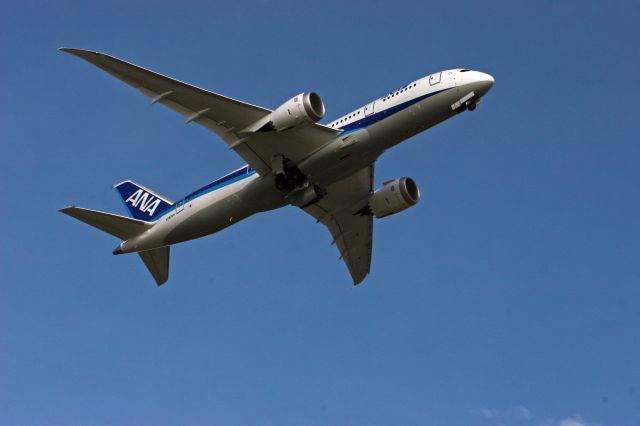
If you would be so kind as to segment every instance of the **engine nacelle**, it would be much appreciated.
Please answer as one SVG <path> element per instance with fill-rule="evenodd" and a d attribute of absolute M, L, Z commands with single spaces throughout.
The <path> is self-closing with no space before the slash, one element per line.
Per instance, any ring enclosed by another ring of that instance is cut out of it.
<path fill-rule="evenodd" d="M 319 95 L 314 92 L 304 92 L 292 98 L 280 106 L 264 119 L 265 123 L 261 123 L 259 131 L 267 131 L 271 130 L 280 131 L 307 123 L 315 123 L 324 117 L 325 111 L 324 105 Z"/>
<path fill-rule="evenodd" d="M 402 177 L 385 183 L 380 189 L 376 190 L 369 200 L 369 208 L 376 218 L 381 218 L 398 213 L 416 204 L 420 198 L 420 192 L 417 185 L 414 180 L 408 177 Z"/>

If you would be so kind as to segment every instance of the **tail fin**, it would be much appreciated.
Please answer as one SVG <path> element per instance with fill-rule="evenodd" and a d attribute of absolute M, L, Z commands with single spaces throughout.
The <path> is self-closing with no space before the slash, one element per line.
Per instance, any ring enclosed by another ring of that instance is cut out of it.
<path fill-rule="evenodd" d="M 135 219 L 146 221 L 151 221 L 172 206 L 174 203 L 167 198 L 160 195 L 149 189 L 137 184 L 129 179 L 114 186 L 128 210 L 131 216 Z"/>

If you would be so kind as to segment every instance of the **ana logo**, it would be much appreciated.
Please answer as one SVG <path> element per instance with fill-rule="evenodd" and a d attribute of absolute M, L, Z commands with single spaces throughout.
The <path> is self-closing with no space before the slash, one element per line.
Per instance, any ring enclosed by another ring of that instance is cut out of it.
<path fill-rule="evenodd" d="M 145 213 L 147 213 L 152 216 L 159 205 L 161 200 L 146 192 L 141 189 L 139 189 L 131 195 L 125 202 L 130 204 Z"/>

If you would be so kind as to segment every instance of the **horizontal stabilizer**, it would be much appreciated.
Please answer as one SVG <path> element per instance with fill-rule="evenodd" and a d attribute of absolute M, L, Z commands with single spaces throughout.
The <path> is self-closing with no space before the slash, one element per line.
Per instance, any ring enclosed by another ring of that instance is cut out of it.
<path fill-rule="evenodd" d="M 170 247 L 168 246 L 163 247 L 138 253 L 141 258 L 158 285 L 159 286 L 163 284 L 168 280 L 169 273 L 169 269 Z"/>
<path fill-rule="evenodd" d="M 103 231 L 119 238 L 123 241 L 142 233 L 153 225 L 146 222 L 122 216 L 73 206 L 60 209 L 61 212 L 77 219 Z"/>

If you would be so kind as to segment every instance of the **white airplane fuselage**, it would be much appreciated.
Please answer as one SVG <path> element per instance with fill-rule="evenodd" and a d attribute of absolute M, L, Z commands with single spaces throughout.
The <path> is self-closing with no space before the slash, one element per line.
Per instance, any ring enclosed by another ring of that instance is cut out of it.
<path fill-rule="evenodd" d="M 372 164 L 388 149 L 413 136 L 465 110 L 474 110 L 476 104 L 492 87 L 494 80 L 490 75 L 476 71 L 456 69 L 433 74 L 415 81 L 354 111 L 326 125 L 343 132 L 295 165 L 311 184 L 325 187 L 339 181 Z M 276 209 L 293 203 L 291 198 L 275 187 L 275 174 L 260 176 L 250 166 L 245 166 L 184 197 L 157 217 L 145 232 L 121 243 L 114 254 L 145 251 L 194 239 L 217 232 L 256 213 Z"/>

